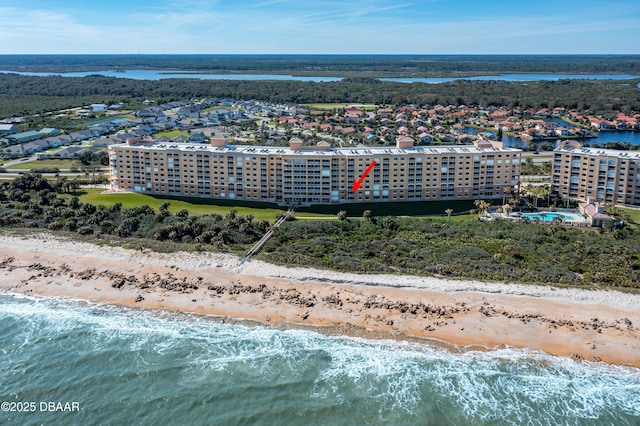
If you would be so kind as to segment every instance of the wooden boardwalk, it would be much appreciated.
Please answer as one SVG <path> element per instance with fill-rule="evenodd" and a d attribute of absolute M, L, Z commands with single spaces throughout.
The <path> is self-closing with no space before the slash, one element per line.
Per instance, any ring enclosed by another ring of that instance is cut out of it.
<path fill-rule="evenodd" d="M 255 243 L 253 247 L 249 250 L 243 259 L 241 264 L 245 263 L 250 257 L 258 253 L 273 235 L 274 231 L 290 218 L 294 216 L 295 209 L 295 205 L 288 210 L 286 214 L 276 221 L 276 222 L 263 236 L 259 241 Z"/>

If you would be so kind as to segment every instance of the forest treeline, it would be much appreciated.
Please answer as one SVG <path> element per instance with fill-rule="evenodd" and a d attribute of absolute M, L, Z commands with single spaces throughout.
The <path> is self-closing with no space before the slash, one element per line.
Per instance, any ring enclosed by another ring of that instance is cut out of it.
<path fill-rule="evenodd" d="M 228 73 L 233 72 L 272 73 L 354 76 L 434 77 L 460 75 L 475 75 L 487 73 L 617 73 L 640 74 L 640 55 L 0 55 L 0 70 L 39 71 L 61 72 L 74 71 L 141 69 L 170 69 Z"/>
<path fill-rule="evenodd" d="M 322 103 L 345 102 L 399 105 L 404 104 L 432 104 L 482 106 L 519 106 L 525 108 L 552 108 L 557 106 L 600 114 L 640 111 L 640 90 L 637 86 L 640 80 L 570 80 L 518 82 L 461 80 L 438 84 L 389 82 L 370 78 L 348 78 L 338 82 L 166 79 L 155 81 L 96 76 L 76 78 L 54 76 L 48 77 L 23 76 L 14 74 L 0 74 L 0 117 L 16 115 L 27 115 L 74 107 L 93 102 L 108 103 L 124 101 L 138 102 L 143 99 L 151 99 L 160 103 L 191 98 L 212 97 L 231 99 L 253 99 L 274 102 L 301 103 Z"/>

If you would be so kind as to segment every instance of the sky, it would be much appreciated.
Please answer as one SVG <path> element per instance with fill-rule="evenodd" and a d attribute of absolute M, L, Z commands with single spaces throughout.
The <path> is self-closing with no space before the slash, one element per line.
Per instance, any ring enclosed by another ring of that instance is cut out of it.
<path fill-rule="evenodd" d="M 640 0 L 537 0 L 533 1 L 515 0 L 46 0 L 0 0 L 0 54 L 365 54 L 640 54 Z"/>

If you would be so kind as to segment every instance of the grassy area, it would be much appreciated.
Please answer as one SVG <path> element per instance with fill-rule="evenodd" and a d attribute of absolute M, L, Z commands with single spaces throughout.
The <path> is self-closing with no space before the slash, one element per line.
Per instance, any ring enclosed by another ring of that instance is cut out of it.
<path fill-rule="evenodd" d="M 274 204 L 227 200 L 213 200 L 196 198 L 174 199 L 137 193 L 126 193 L 102 194 L 103 189 L 83 189 L 86 193 L 80 197 L 80 201 L 98 205 L 110 206 L 117 202 L 121 202 L 125 208 L 138 207 L 146 203 L 156 210 L 165 201 L 170 202 L 170 212 L 174 213 L 183 209 L 188 209 L 191 215 L 199 215 L 215 213 L 224 215 L 234 208 L 241 214 L 253 214 L 256 219 L 275 220 L 278 214 L 285 212 L 286 208 L 279 208 Z M 371 209 L 374 216 L 402 216 L 406 215 L 413 216 L 439 215 L 436 220 L 448 221 L 444 210 L 451 207 L 455 213 L 467 212 L 474 207 L 472 202 L 466 201 L 449 201 L 445 202 L 401 202 L 380 204 L 368 203 L 340 205 L 301 206 L 294 216 L 300 219 L 325 219 L 332 220 L 337 219 L 337 212 L 341 210 L 347 211 L 349 217 L 354 218 L 362 217 L 364 210 Z M 476 217 L 469 214 L 459 214 L 451 217 L 450 222 L 455 223 L 467 222 Z M 260 208 L 261 203 L 266 206 Z"/>
<path fill-rule="evenodd" d="M 630 219 L 636 227 L 640 226 L 640 209 L 630 208 L 618 207 L 614 208 L 623 211 L 629 215 Z"/>
<path fill-rule="evenodd" d="M 309 104 L 303 104 L 303 106 L 310 108 L 312 112 L 317 111 L 323 112 L 324 111 L 330 111 L 335 109 L 348 108 L 357 108 L 365 110 L 374 110 L 380 107 L 374 104 L 359 104 L 337 103 L 311 103 Z"/>
<path fill-rule="evenodd" d="M 187 137 L 190 135 L 186 132 L 177 130 L 172 130 L 170 131 L 166 131 L 157 133 L 154 137 L 157 138 L 164 136 L 170 138 L 168 139 L 172 139 L 178 136 L 182 136 Z"/>
<path fill-rule="evenodd" d="M 207 108 L 203 110 L 203 112 L 207 112 L 216 110 L 220 109 L 233 110 L 239 110 L 239 107 L 233 106 L 223 106 L 219 104 Z"/>
<path fill-rule="evenodd" d="M 96 205 L 110 206 L 117 202 L 122 203 L 123 207 L 127 208 L 138 207 L 144 204 L 148 205 L 157 211 L 160 205 L 165 202 L 170 202 L 169 212 L 174 213 L 183 209 L 187 209 L 192 216 L 202 215 L 216 213 L 224 216 L 233 209 L 237 210 L 238 214 L 245 215 L 252 214 L 256 220 L 264 220 L 275 221 L 278 214 L 284 213 L 284 210 L 273 208 L 265 208 L 225 205 L 208 204 L 154 197 L 149 195 L 133 193 L 102 194 L 103 190 L 99 189 L 83 189 L 84 194 L 80 196 L 80 201 L 84 203 L 90 203 Z M 298 217 L 309 218 L 332 218 L 331 216 L 327 216 L 311 213 L 301 213 Z"/>
<path fill-rule="evenodd" d="M 22 162 L 11 166 L 6 167 L 7 170 L 24 170 L 29 169 L 50 168 L 69 169 L 72 167 L 80 167 L 79 163 L 74 159 L 47 159 L 43 160 L 35 160 Z"/>

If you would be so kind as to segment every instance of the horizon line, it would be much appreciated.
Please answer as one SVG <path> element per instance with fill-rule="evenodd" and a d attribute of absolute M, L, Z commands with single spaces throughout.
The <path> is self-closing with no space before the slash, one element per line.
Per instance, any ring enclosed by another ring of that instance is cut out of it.
<path fill-rule="evenodd" d="M 0 56 L 50 56 L 54 55 L 77 56 L 156 56 L 162 55 L 167 56 L 640 56 L 640 53 L 141 53 L 137 53 L 0 53 Z"/>

